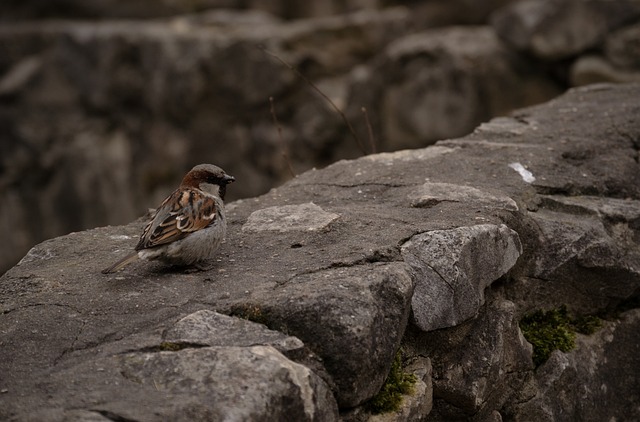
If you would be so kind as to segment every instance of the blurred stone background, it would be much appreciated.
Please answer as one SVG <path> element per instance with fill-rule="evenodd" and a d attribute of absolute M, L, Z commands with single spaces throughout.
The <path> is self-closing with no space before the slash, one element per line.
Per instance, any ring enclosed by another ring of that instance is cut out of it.
<path fill-rule="evenodd" d="M 623 82 L 640 80 L 640 1 L 636 0 L 453 0 L 394 1 L 358 0 L 326 1 L 276 0 L 6 0 L 0 3 L 0 224 L 4 240 L 0 245 L 0 273 L 14 265 L 34 244 L 46 238 L 101 225 L 127 223 L 158 204 L 177 185 L 184 172 L 197 163 L 215 162 L 239 180 L 229 190 L 229 200 L 259 195 L 310 168 L 369 153 L 427 146 L 438 140 L 464 135 L 489 118 L 555 97 L 572 86 L 604 81 Z M 342 118 L 310 82 L 342 109 L 355 129 L 357 141 Z M 306 81 L 283 63 L 288 63 L 305 75 Z"/>

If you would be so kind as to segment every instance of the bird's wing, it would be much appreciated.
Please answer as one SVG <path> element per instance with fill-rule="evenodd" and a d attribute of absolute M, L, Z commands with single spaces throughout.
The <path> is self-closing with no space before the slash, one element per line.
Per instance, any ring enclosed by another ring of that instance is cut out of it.
<path fill-rule="evenodd" d="M 196 231 L 207 227 L 216 221 L 217 211 L 217 205 L 215 199 L 199 190 L 190 188 L 180 188 L 172 193 L 160 206 L 156 211 L 151 221 L 147 224 L 135 249 L 138 250 L 150 248 L 170 243 L 179 240 Z"/>

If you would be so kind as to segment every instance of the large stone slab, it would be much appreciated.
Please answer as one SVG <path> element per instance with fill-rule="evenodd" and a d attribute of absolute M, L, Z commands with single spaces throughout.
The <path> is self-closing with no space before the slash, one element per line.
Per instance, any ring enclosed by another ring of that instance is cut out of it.
<path fill-rule="evenodd" d="M 93 345 L 75 346 L 59 355 L 53 367 L 40 367 L 39 391 L 3 404 L 3 416 L 18 415 L 18 420 L 62 421 L 71 420 L 132 420 L 148 421 L 181 420 L 277 420 L 292 415 L 298 420 L 319 421 L 337 421 L 337 407 L 329 386 L 308 367 L 290 360 L 284 354 L 301 357 L 308 352 L 300 340 L 266 328 L 262 325 L 206 310 L 201 310 L 186 316 L 165 329 L 158 327 L 113 341 L 105 341 L 98 348 Z M 5 393 L 13 392 L 16 384 L 7 385 Z M 37 397 L 43 393 L 47 399 L 42 401 Z"/>
<path fill-rule="evenodd" d="M 361 403 L 375 394 L 382 385 L 403 335 L 409 316 L 413 291 L 413 283 L 404 264 L 392 263 L 346 268 L 330 269 L 306 275 L 298 275 L 274 290 L 272 296 L 256 297 L 233 306 L 241 312 L 247 309 L 259 311 L 269 326 L 298 337 L 322 359 L 325 368 L 335 382 L 339 404 L 343 407 L 352 407 Z"/>

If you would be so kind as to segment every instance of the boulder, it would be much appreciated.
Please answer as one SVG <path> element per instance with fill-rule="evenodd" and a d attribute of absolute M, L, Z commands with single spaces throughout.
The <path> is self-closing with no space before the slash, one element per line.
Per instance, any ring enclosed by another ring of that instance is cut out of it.
<path fill-rule="evenodd" d="M 640 386 L 635 370 L 640 366 L 640 361 L 637 353 L 629 353 L 633 348 L 637 348 L 637 337 L 640 321 L 640 312 L 636 309 L 620 314 L 619 319 L 606 323 L 602 329 L 590 336 L 578 335 L 575 350 L 568 353 L 554 352 L 546 363 L 536 371 L 535 382 L 538 388 L 537 394 L 525 403 L 514 403 L 507 416 L 515 416 L 512 420 L 519 421 L 537 420 L 542 421 L 568 421 L 573 420 L 596 421 L 616 419 L 620 418 L 634 420 L 640 417 L 638 406 Z"/>
<path fill-rule="evenodd" d="M 358 67 L 353 70 L 348 113 L 360 133 L 367 134 L 366 121 L 362 116 L 361 107 L 366 107 L 374 134 L 379 134 L 376 144 L 379 151 L 386 151 L 422 147 L 443 139 L 461 136 L 470 132 L 480 123 L 517 107 L 537 103 L 553 97 L 560 92 L 559 87 L 535 71 L 535 66 L 524 57 L 514 54 L 502 44 L 490 27 L 452 27 L 429 30 L 405 36 L 389 44 L 382 54 L 368 67 Z"/>
<path fill-rule="evenodd" d="M 640 4 L 634 0 L 624 0 L 612 2 L 607 0 L 520 0 L 494 12 L 492 23 L 500 38 L 517 49 L 526 51 L 544 60 L 556 60 L 575 56 L 589 49 L 600 45 L 608 33 L 640 17 Z"/>
<path fill-rule="evenodd" d="M 303 348 L 302 341 L 251 322 L 203 310 L 186 316 L 165 329 L 159 326 L 111 341 L 103 341 L 99 347 L 83 345 L 81 336 L 57 357 L 55 368 L 40 367 L 44 377 L 38 383 L 41 393 L 47 396 L 46 402 L 33 407 L 28 406 L 34 395 L 28 395 L 2 407 L 6 416 L 17 410 L 19 420 L 65 421 L 70 420 L 186 420 L 275 420 L 293 415 L 298 420 L 337 421 L 337 407 L 328 385 L 306 366 L 291 361 L 280 352 L 293 353 Z M 59 320 L 79 317 L 72 310 L 70 314 L 58 314 Z M 33 329 L 30 334 L 35 337 L 41 333 Z"/>
<path fill-rule="evenodd" d="M 605 82 L 620 83 L 640 82 L 640 72 L 636 70 L 630 70 L 622 68 L 618 68 L 613 65 L 603 57 L 596 55 L 586 55 L 579 58 L 571 65 L 570 74 L 570 81 L 573 86 L 579 86 Z"/>
<path fill-rule="evenodd" d="M 504 225 L 499 226 L 487 224 L 446 230 L 435 230 L 414 236 L 402 246 L 402 257 L 412 268 L 416 282 L 415 292 L 412 298 L 413 323 L 425 332 L 458 325 L 475 316 L 484 303 L 484 292 L 487 286 L 508 272 L 515 264 L 522 251 L 522 247 L 517 233 Z M 482 254 L 478 254 L 478 249 L 482 249 Z"/>
<path fill-rule="evenodd" d="M 527 385 L 531 377 L 532 364 L 531 359 L 531 347 L 526 341 L 519 330 L 516 307 L 512 302 L 491 298 L 475 319 L 446 330 L 434 331 L 426 335 L 413 333 L 408 336 L 416 353 L 429 355 L 433 360 L 434 389 L 433 394 L 435 408 L 427 420 L 440 421 L 467 419 L 480 420 L 492 420 L 493 413 L 504 405 L 513 403 L 519 399 L 518 395 Z"/>
<path fill-rule="evenodd" d="M 640 41 L 640 24 L 635 24 L 623 28 L 610 34 L 606 40 L 604 48 L 605 56 L 614 66 L 625 69 L 633 69 L 640 72 Z"/>

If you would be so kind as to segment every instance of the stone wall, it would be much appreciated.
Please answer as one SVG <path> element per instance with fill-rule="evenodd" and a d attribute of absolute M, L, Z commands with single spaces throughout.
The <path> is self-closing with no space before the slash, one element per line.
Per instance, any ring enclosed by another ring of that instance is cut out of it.
<path fill-rule="evenodd" d="M 640 101 L 640 84 L 601 85 L 574 89 L 550 102 L 489 121 L 464 138 L 441 141 L 430 147 L 375 154 L 309 171 L 262 196 L 227 203 L 230 233 L 210 271 L 191 272 L 138 261 L 118 274 L 104 275 L 99 271 L 133 248 L 145 220 L 70 234 L 40 243 L 0 279 L 0 419 L 21 421 L 114 420 L 235 420 L 396 421 L 505 420 L 590 421 L 639 419 L 640 363 L 638 352 L 640 272 Z M 519 326 L 523 315 L 564 307 L 572 318 L 596 318 L 600 323 L 591 334 L 577 334 L 574 348 L 554 352 L 535 369 L 530 346 Z M 416 375 L 414 390 L 397 413 L 372 416 L 367 403 L 380 389 L 399 349 L 404 369 Z"/>

